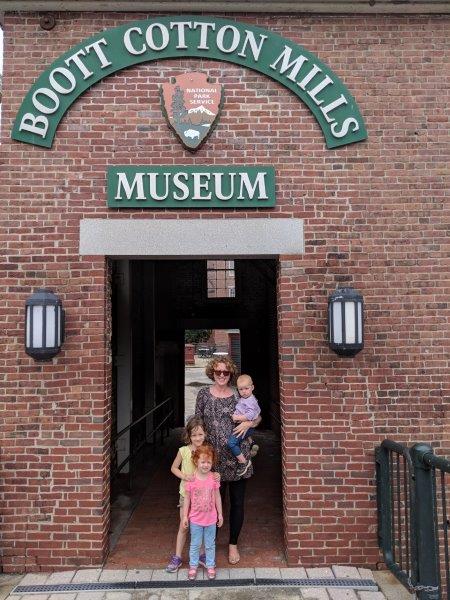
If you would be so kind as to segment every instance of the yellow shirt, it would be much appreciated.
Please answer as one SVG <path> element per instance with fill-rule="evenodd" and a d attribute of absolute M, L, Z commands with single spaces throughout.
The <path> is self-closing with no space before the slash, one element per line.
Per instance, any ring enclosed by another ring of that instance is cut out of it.
<path fill-rule="evenodd" d="M 196 468 L 192 460 L 192 452 L 189 446 L 184 446 L 178 449 L 182 457 L 182 461 L 180 467 L 181 472 L 185 475 L 194 475 Z M 181 479 L 179 491 L 181 497 L 185 497 L 185 481 Z"/>

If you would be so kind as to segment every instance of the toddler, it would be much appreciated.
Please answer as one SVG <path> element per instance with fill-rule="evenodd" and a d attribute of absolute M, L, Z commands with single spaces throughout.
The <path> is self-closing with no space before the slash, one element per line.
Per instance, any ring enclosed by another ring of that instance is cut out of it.
<path fill-rule="evenodd" d="M 232 418 L 235 423 L 239 423 L 245 421 L 252 421 L 258 417 L 261 412 L 257 400 L 253 394 L 254 387 L 252 379 L 249 375 L 241 374 L 237 380 L 237 386 L 240 397 L 240 399 L 235 408 Z M 243 436 L 239 437 L 231 435 L 228 440 L 228 446 L 240 465 L 237 471 L 237 476 L 243 476 L 247 471 L 251 465 L 251 460 L 244 457 L 241 450 L 241 441 L 252 434 L 254 428 L 249 428 Z M 254 456 L 259 448 L 255 443 L 252 447 L 251 455 Z"/>

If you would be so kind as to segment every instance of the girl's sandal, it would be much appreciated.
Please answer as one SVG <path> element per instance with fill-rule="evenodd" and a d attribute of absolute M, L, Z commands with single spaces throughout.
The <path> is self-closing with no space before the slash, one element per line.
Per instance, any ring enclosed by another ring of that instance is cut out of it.
<path fill-rule="evenodd" d="M 197 575 L 197 568 L 195 567 L 191 567 L 188 571 L 188 580 L 195 580 Z"/>
<path fill-rule="evenodd" d="M 233 553 L 229 553 L 228 560 L 229 564 L 234 565 L 240 562 L 240 556 L 238 552 L 239 551 L 237 551 Z"/>
<path fill-rule="evenodd" d="M 214 580 L 216 577 L 216 569 L 213 567 L 211 567 L 207 569 L 207 574 L 208 580 Z"/>

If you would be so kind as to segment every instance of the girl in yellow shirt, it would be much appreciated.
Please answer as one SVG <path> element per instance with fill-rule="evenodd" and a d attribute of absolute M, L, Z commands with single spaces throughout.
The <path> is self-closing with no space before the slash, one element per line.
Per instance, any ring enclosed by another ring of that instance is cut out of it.
<path fill-rule="evenodd" d="M 206 439 L 206 429 L 203 421 L 200 417 L 192 416 L 187 423 L 182 438 L 186 445 L 180 447 L 174 460 L 171 467 L 171 472 L 180 479 L 179 497 L 180 521 L 176 542 L 175 554 L 171 558 L 169 563 L 166 568 L 167 572 L 173 573 L 177 572 L 183 562 L 181 556 L 186 541 L 187 531 L 183 526 L 183 507 L 185 495 L 185 481 L 193 481 L 196 468 L 192 460 L 192 453 L 198 448 L 204 444 Z M 215 480 L 220 481 L 220 474 L 214 473 Z M 200 556 L 200 564 L 203 564 L 203 556 Z"/>

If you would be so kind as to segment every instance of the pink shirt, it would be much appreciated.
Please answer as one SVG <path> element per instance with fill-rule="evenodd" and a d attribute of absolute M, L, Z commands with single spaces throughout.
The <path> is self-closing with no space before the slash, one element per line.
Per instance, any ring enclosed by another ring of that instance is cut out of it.
<path fill-rule="evenodd" d="M 192 481 L 187 481 L 185 485 L 185 491 L 190 494 L 190 501 L 189 520 L 196 525 L 207 526 L 217 523 L 217 512 L 215 502 L 215 491 L 220 488 L 220 483 L 215 481 L 211 472 L 205 480 L 198 479 L 197 477 Z"/>

